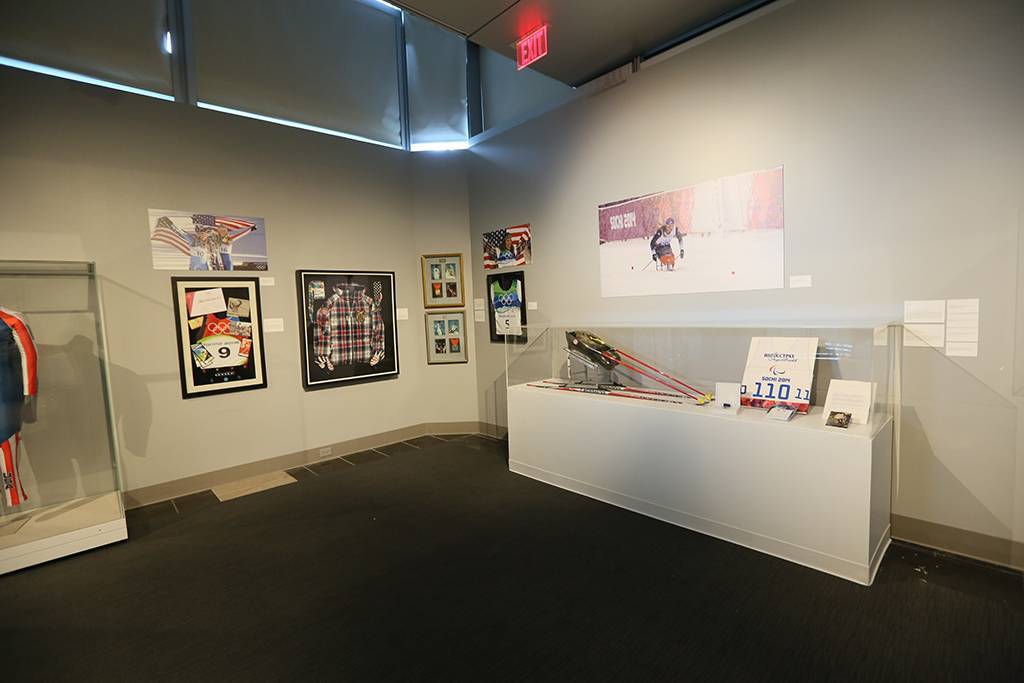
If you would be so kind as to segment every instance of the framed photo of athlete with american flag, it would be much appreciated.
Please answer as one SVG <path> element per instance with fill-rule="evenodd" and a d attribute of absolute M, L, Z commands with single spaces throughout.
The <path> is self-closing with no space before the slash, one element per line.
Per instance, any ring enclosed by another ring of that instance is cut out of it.
<path fill-rule="evenodd" d="M 172 277 L 173 305 L 176 325 L 182 398 L 186 399 L 223 393 L 263 388 L 267 386 L 262 323 L 262 311 L 258 277 L 223 278 L 211 277 Z"/>
<path fill-rule="evenodd" d="M 531 228 L 529 224 L 522 224 L 484 233 L 482 237 L 483 257 L 483 266 L 485 270 L 490 270 L 508 267 L 526 266 L 532 262 L 532 251 Z"/>
<path fill-rule="evenodd" d="M 153 267 L 160 270 L 195 271 L 267 271 L 269 267 L 265 227 L 263 218 L 213 214 L 174 210 L 161 210 L 149 209 L 150 242 Z"/>
<path fill-rule="evenodd" d="M 296 270 L 301 338 L 303 385 L 307 391 L 365 382 L 397 378 L 399 372 L 395 281 L 394 272 L 356 271 Z"/>

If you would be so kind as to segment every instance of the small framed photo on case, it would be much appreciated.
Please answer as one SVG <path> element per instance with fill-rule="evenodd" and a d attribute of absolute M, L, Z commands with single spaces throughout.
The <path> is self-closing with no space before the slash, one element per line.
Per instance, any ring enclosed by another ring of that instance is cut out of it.
<path fill-rule="evenodd" d="M 462 310 L 455 312 L 429 312 L 425 314 L 427 343 L 427 364 L 441 364 L 464 363 L 468 362 L 464 333 L 465 327 L 465 314 Z"/>
<path fill-rule="evenodd" d="M 464 306 L 464 282 L 462 253 L 450 253 L 448 254 L 429 254 L 421 257 L 421 265 L 423 284 L 424 304 L 425 308 L 451 308 Z"/>

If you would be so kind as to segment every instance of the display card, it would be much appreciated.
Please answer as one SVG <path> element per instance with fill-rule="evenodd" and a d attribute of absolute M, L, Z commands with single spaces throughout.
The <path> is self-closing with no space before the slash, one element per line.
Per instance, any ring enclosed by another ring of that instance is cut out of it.
<path fill-rule="evenodd" d="M 781 337 L 752 337 L 741 389 L 741 406 L 768 408 L 778 405 L 783 405 L 805 414 L 809 408 L 814 365 L 819 338 Z"/>

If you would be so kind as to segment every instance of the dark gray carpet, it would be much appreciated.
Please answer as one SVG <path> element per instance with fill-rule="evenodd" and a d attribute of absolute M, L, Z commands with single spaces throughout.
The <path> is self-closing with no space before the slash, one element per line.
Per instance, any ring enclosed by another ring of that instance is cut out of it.
<path fill-rule="evenodd" d="M 595 680 L 690 681 L 701 680 L 1019 680 L 1024 666 L 1024 608 L 1020 575 L 979 567 L 911 547 L 892 547 L 871 589 L 556 489 L 507 472 L 501 443 L 465 436 L 345 467 L 329 468 L 291 485 L 221 504 L 199 493 L 180 506 L 155 506 L 130 514 L 131 541 L 0 578 L 0 642 L 5 680 Z"/>

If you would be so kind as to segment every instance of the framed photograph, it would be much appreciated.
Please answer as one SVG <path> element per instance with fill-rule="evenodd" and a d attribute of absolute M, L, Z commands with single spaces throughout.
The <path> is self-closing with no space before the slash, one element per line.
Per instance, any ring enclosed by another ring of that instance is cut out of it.
<path fill-rule="evenodd" d="M 303 385 L 308 390 L 396 378 L 399 372 L 396 314 L 395 280 L 393 272 L 354 271 L 324 271 L 296 270 L 301 337 Z"/>
<path fill-rule="evenodd" d="M 464 363 L 468 362 L 468 357 L 464 335 L 465 331 L 465 314 L 462 310 L 455 312 L 429 312 L 425 314 L 425 319 L 427 342 L 427 364 L 441 364 Z"/>
<path fill-rule="evenodd" d="M 488 270 L 529 265 L 532 261 L 532 241 L 530 224 L 523 224 L 486 232 L 482 236 L 483 268 Z"/>
<path fill-rule="evenodd" d="M 182 398 L 186 399 L 209 395 L 263 388 L 267 387 L 263 337 L 259 278 L 174 277 L 171 280 L 173 296 Z"/>
<path fill-rule="evenodd" d="M 148 213 L 152 262 L 154 269 L 183 271 L 267 271 L 269 267 L 264 218 L 230 215 L 220 215 L 181 210 L 162 210 L 150 209 Z"/>
<path fill-rule="evenodd" d="M 489 275 L 487 279 L 487 287 L 490 328 L 490 338 L 492 342 L 504 342 L 507 336 L 513 337 L 512 342 L 525 343 L 528 338 L 526 326 L 527 322 L 527 311 L 525 289 L 525 274 L 521 271 Z"/>
<path fill-rule="evenodd" d="M 451 308 L 464 306 L 464 283 L 462 254 L 456 253 L 449 254 L 429 254 L 421 257 L 423 282 L 424 304 L 425 308 Z"/>

